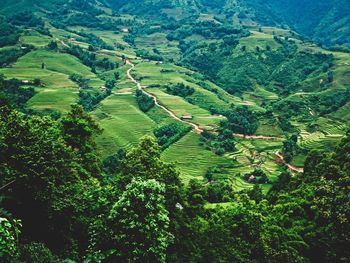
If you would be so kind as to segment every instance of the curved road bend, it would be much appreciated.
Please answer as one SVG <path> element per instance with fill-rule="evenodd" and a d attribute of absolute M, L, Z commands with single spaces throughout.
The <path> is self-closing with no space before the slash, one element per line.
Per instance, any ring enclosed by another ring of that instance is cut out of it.
<path fill-rule="evenodd" d="M 131 66 L 129 70 L 128 68 L 127 75 L 127 77 L 134 83 L 136 84 L 138 89 L 143 91 L 145 94 L 152 98 L 153 98 L 155 105 L 159 107 L 169 114 L 172 118 L 183 123 L 185 123 L 191 125 L 194 129 L 196 133 L 201 134 L 203 131 L 203 129 L 198 126 L 198 125 L 191 122 L 186 121 L 182 119 L 175 115 L 175 113 L 168 109 L 164 106 L 159 103 L 158 98 L 154 95 L 148 92 L 144 89 L 145 87 L 141 85 L 141 83 L 136 80 L 132 75 L 131 72 L 135 67 L 135 66 L 131 61 L 127 59 L 125 63 Z"/>

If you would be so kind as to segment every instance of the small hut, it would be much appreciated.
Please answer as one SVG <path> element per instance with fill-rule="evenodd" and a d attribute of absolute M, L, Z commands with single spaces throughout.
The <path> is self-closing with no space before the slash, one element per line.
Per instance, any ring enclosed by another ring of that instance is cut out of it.
<path fill-rule="evenodd" d="M 193 118 L 193 116 L 189 115 L 183 115 L 182 117 L 181 115 L 181 120 L 192 120 Z"/>

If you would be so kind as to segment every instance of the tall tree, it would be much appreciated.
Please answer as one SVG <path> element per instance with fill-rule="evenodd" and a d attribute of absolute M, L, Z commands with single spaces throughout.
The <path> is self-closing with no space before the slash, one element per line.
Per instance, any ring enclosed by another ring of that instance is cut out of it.
<path fill-rule="evenodd" d="M 133 180 L 126 188 L 120 199 L 116 202 L 111 211 L 109 217 L 110 223 L 110 227 L 113 233 L 112 240 L 115 246 L 110 253 L 109 261 L 120 260 L 123 262 L 165 262 L 166 256 L 166 250 L 172 237 L 168 231 L 169 225 L 169 219 L 167 210 L 165 208 L 165 202 L 164 193 L 165 189 L 163 185 L 154 180 L 141 181 Z"/>
<path fill-rule="evenodd" d="M 10 197 L 4 203 L 4 207 L 16 217 L 23 220 L 23 234 L 37 240 L 43 241 L 55 247 L 60 252 L 65 251 L 68 257 L 78 244 L 84 246 L 85 238 L 84 229 L 88 223 L 87 218 L 93 213 L 92 209 L 93 197 L 91 191 L 99 188 L 99 183 L 91 177 L 87 171 L 81 164 L 79 156 L 71 147 L 67 146 L 61 135 L 61 131 L 55 122 L 48 118 L 30 117 L 3 106 L 0 110 L 0 175 L 1 185 L 6 187 L 2 189 L 4 194 Z"/>
<path fill-rule="evenodd" d="M 93 175 L 98 176 L 101 172 L 101 165 L 99 157 L 96 150 L 96 145 L 94 141 L 95 136 L 101 133 L 102 131 L 92 117 L 86 113 L 84 111 L 82 107 L 78 105 L 71 105 L 71 111 L 65 116 L 61 119 L 63 137 L 67 144 L 73 148 L 73 150 L 78 152 L 87 171 Z"/>

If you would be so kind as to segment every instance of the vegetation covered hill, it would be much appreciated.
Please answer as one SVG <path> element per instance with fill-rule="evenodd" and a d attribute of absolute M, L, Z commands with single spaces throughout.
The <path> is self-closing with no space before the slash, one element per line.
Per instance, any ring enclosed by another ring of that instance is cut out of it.
<path fill-rule="evenodd" d="M 346 2 L 340 13 L 337 1 L 286 1 L 287 9 L 278 1 L 195 0 L 191 1 L 115 1 L 73 0 L 25 1 L 4 1 L 0 3 L 0 191 L 1 198 L 0 225 L 0 262 L 61 262 L 68 259 L 77 262 L 346 262 L 350 259 L 347 249 L 349 213 L 347 195 L 349 176 L 347 167 L 350 94 L 350 55 L 345 48 L 348 44 Z M 308 37 L 323 43 L 323 48 L 311 42 Z"/>
<path fill-rule="evenodd" d="M 330 1 L 322 0 L 314 1 L 296 0 L 259 2 L 254 0 L 242 1 L 247 2 L 252 9 L 256 12 L 258 20 L 265 22 L 273 22 L 286 25 L 292 28 L 299 33 L 309 37 L 321 44 L 327 47 L 342 45 L 349 48 L 349 19 L 350 3 L 345 0 L 336 0 Z"/>

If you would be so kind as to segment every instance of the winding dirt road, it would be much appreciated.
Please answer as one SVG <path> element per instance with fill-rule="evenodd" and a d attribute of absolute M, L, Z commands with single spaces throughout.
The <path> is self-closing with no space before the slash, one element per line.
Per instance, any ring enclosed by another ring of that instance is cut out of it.
<path fill-rule="evenodd" d="M 271 140 L 279 140 L 281 141 L 286 139 L 282 137 L 265 136 L 263 135 L 247 135 L 234 133 L 233 136 L 246 139 L 254 139 Z"/>
<path fill-rule="evenodd" d="M 127 72 L 127 76 L 132 82 L 136 84 L 138 89 L 141 90 L 147 95 L 152 98 L 153 98 L 155 105 L 159 107 L 169 114 L 172 118 L 183 123 L 185 123 L 191 125 L 196 133 L 201 134 L 203 131 L 203 129 L 198 126 L 198 125 L 191 122 L 186 121 L 178 117 L 175 113 L 168 109 L 164 106 L 160 104 L 158 98 L 154 95 L 146 91 L 144 86 L 142 86 L 140 82 L 139 82 L 132 76 L 131 72 L 135 67 L 135 65 L 128 59 L 125 61 L 127 65 L 130 65 L 130 67 Z"/>
<path fill-rule="evenodd" d="M 129 80 L 136 84 L 137 88 L 142 91 L 147 95 L 152 98 L 153 98 L 155 105 L 159 107 L 169 114 L 172 118 L 183 123 L 191 125 L 194 129 L 194 130 L 197 134 L 201 134 L 204 130 L 198 126 L 198 125 L 188 121 L 186 121 L 180 118 L 173 112 L 161 104 L 156 96 L 146 91 L 144 86 L 133 77 L 131 73 L 133 69 L 134 71 L 135 66 L 129 59 L 125 59 L 125 63 L 131 67 L 127 70 L 127 76 Z M 285 138 L 279 137 L 268 136 L 258 135 L 249 135 L 239 134 L 235 133 L 234 136 L 236 137 L 248 139 L 252 139 L 273 140 L 285 140 Z M 275 154 L 290 170 L 300 173 L 303 173 L 304 169 L 295 166 L 285 162 L 284 157 L 281 153 L 277 151 Z"/>
<path fill-rule="evenodd" d="M 284 156 L 278 151 L 276 151 L 275 154 L 290 170 L 300 173 L 303 173 L 304 171 L 304 169 L 299 167 L 297 167 L 286 162 L 285 163 Z"/>

